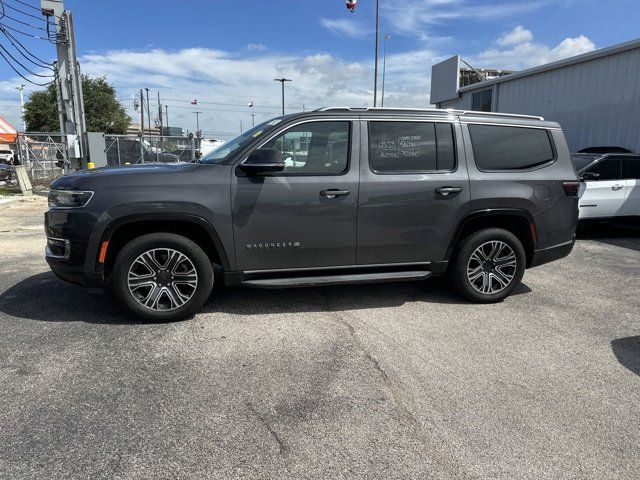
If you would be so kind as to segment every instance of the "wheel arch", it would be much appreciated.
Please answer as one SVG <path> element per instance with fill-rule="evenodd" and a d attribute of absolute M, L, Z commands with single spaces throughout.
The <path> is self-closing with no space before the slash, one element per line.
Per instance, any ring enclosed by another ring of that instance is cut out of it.
<path fill-rule="evenodd" d="M 108 245 L 105 258 L 102 267 L 105 277 L 109 275 L 113 269 L 116 257 L 124 245 L 135 238 L 145 234 L 157 232 L 166 232 L 181 235 L 195 242 L 202 248 L 213 263 L 221 265 L 226 272 L 230 270 L 229 260 L 221 240 L 213 226 L 206 220 L 195 215 L 184 214 L 156 213 L 154 214 L 138 214 L 124 217 L 114 220 L 103 233 L 100 244 L 108 240 Z"/>
<path fill-rule="evenodd" d="M 518 209 L 486 209 L 469 213 L 460 223 L 453 238 L 448 247 L 445 260 L 449 261 L 455 253 L 458 246 L 463 239 L 478 231 L 489 228 L 501 228 L 511 232 L 519 239 L 524 247 L 527 261 L 526 265 L 528 269 L 530 267 L 537 241 L 537 233 L 534 219 L 529 211 Z"/>

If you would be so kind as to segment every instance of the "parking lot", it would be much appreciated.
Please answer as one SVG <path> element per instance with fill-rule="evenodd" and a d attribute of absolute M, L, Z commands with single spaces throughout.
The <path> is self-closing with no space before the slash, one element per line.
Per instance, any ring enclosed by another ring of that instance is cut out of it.
<path fill-rule="evenodd" d="M 601 226 L 582 232 L 574 252 L 567 259 L 528 271 L 517 293 L 501 304 L 480 306 L 460 301 L 438 278 L 426 283 L 387 284 L 272 291 L 229 289 L 217 291 L 202 312 L 189 321 L 169 324 L 142 324 L 129 320 L 107 294 L 91 292 L 56 280 L 43 259 L 42 217 L 47 201 L 35 196 L 0 210 L 0 478 L 9 478 L 455 478 L 637 478 L 640 467 L 640 228 Z"/>

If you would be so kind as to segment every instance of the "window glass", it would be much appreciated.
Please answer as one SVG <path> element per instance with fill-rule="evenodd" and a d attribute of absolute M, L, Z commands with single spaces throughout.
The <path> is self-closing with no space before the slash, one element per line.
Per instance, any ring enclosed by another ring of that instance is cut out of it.
<path fill-rule="evenodd" d="M 640 158 L 628 158 L 623 160 L 623 177 L 626 179 L 640 179 Z"/>
<path fill-rule="evenodd" d="M 608 159 L 599 162 L 594 166 L 590 168 L 585 172 L 591 173 L 597 175 L 597 178 L 588 179 L 592 181 L 619 180 L 621 177 L 621 159 Z"/>
<path fill-rule="evenodd" d="M 281 120 L 281 118 L 276 118 L 258 125 L 229 141 L 216 148 L 201 159 L 200 162 L 206 164 L 216 164 L 221 163 L 224 161 L 237 151 L 248 146 L 253 141 L 271 131 Z"/>
<path fill-rule="evenodd" d="M 272 148 L 281 150 L 285 164 L 284 174 L 304 174 L 308 175 L 317 174 L 338 174 L 346 171 L 348 166 L 350 122 L 344 121 L 319 122 L 304 123 L 291 128 L 268 142 L 263 148 Z"/>
<path fill-rule="evenodd" d="M 550 139 L 546 130 L 542 129 L 484 125 L 469 125 L 476 165 L 482 170 L 512 170 L 533 168 L 553 160 L 554 154 Z"/>
<path fill-rule="evenodd" d="M 492 112 L 492 89 L 486 89 L 479 92 L 473 93 L 472 98 L 472 110 L 477 111 Z"/>
<path fill-rule="evenodd" d="M 452 170 L 455 166 L 455 159 L 452 126 L 448 124 L 438 124 L 436 133 L 436 124 L 429 122 L 401 122 L 371 121 L 369 128 L 370 165 L 373 172 L 386 173 L 419 172 L 432 172 L 440 170 Z"/>
<path fill-rule="evenodd" d="M 453 125 L 446 123 L 436 123 L 437 153 L 437 170 L 442 171 L 450 171 L 455 169 L 455 147 L 453 133 Z"/>

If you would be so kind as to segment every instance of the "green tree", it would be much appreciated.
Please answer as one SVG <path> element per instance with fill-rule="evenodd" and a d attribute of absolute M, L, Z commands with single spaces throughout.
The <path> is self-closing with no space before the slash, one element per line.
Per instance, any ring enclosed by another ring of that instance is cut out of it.
<path fill-rule="evenodd" d="M 83 74 L 82 83 L 86 122 L 88 131 L 116 134 L 125 134 L 130 121 L 130 118 L 121 104 L 117 101 L 116 90 L 104 77 L 92 78 Z M 55 84 L 50 84 L 46 90 L 33 92 L 25 103 L 25 119 L 27 131 L 38 132 L 52 132 L 59 131 L 59 122 L 57 108 L 56 89 Z"/>

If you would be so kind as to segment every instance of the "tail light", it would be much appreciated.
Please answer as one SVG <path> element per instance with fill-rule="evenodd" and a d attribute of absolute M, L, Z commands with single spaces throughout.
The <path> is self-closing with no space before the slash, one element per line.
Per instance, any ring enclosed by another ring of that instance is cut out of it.
<path fill-rule="evenodd" d="M 580 184 L 580 182 L 575 181 L 577 182 L 563 182 L 563 187 L 565 192 L 567 196 L 575 197 L 579 196 L 578 195 Z"/>

